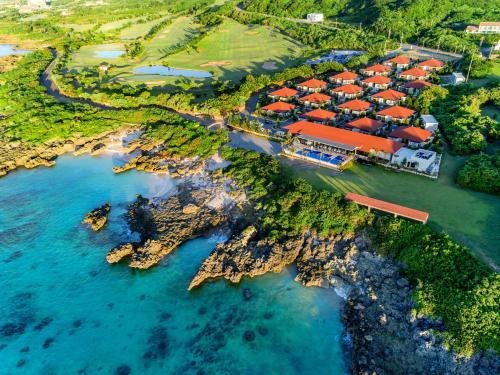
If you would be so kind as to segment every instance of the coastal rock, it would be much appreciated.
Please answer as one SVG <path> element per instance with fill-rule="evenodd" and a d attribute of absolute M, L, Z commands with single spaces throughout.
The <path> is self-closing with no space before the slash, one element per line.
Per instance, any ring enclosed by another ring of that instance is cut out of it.
<path fill-rule="evenodd" d="M 124 257 L 128 257 L 132 255 L 134 250 L 134 245 L 131 243 L 124 243 L 126 244 L 121 244 L 114 248 L 109 251 L 106 257 L 107 262 L 110 263 L 117 263 L 123 259 Z"/>
<path fill-rule="evenodd" d="M 98 231 L 102 229 L 106 224 L 108 219 L 108 215 L 111 209 L 111 205 L 107 202 L 106 204 L 93 210 L 86 214 L 85 219 L 81 222 L 84 224 L 89 224 L 94 231 Z"/>

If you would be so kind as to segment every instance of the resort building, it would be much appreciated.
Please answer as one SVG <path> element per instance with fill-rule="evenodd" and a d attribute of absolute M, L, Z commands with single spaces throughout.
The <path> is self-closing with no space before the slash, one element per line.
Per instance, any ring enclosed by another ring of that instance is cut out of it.
<path fill-rule="evenodd" d="M 322 91 L 323 90 L 327 88 L 327 82 L 321 80 L 315 79 L 311 79 L 297 85 L 297 87 L 300 91 L 313 93 Z"/>
<path fill-rule="evenodd" d="M 391 83 L 391 79 L 385 76 L 374 76 L 365 79 L 361 81 L 361 84 L 366 87 L 370 87 L 379 90 L 384 90 L 388 88 Z"/>
<path fill-rule="evenodd" d="M 407 91 L 410 95 L 418 95 L 421 91 L 427 87 L 429 87 L 433 85 L 429 82 L 421 80 L 414 80 L 416 81 L 409 82 L 403 85 L 403 89 Z"/>
<path fill-rule="evenodd" d="M 294 111 L 296 107 L 294 104 L 278 101 L 262 107 L 262 109 L 266 114 L 270 115 L 274 115 L 285 116 L 290 115 Z"/>
<path fill-rule="evenodd" d="M 301 115 L 301 117 L 307 120 L 323 124 L 325 124 L 334 122 L 335 118 L 338 115 L 334 112 L 329 111 L 322 109 L 316 109 L 305 113 Z"/>
<path fill-rule="evenodd" d="M 363 91 L 364 90 L 360 87 L 356 85 L 352 84 L 348 84 L 333 89 L 331 90 L 331 94 L 338 97 L 338 98 L 349 99 L 353 99 L 358 97 L 362 95 Z"/>
<path fill-rule="evenodd" d="M 366 117 L 363 117 L 347 123 L 344 125 L 349 129 L 354 132 L 358 132 L 368 134 L 376 134 L 383 128 L 385 124 L 383 122 Z"/>
<path fill-rule="evenodd" d="M 477 26 L 471 25 L 466 27 L 466 32 L 471 33 L 500 33 L 500 22 L 482 22 Z"/>
<path fill-rule="evenodd" d="M 438 130 L 439 125 L 437 120 L 436 120 L 434 116 L 430 115 L 421 115 L 422 124 L 424 127 L 424 129 L 430 131 L 434 133 Z"/>
<path fill-rule="evenodd" d="M 423 147 L 431 142 L 433 138 L 433 133 L 427 130 L 413 126 L 400 126 L 394 130 L 389 134 L 389 138 L 399 142 L 407 143 L 409 147 L 414 148 L 419 148 Z"/>
<path fill-rule="evenodd" d="M 424 80 L 429 76 L 428 72 L 420 68 L 410 68 L 412 69 L 405 70 L 400 73 L 399 76 L 400 79 L 411 81 L 416 80 Z"/>
<path fill-rule="evenodd" d="M 437 71 L 441 70 L 444 66 L 444 64 L 442 61 L 435 59 L 430 59 L 419 63 L 418 66 L 424 70 L 429 71 Z"/>
<path fill-rule="evenodd" d="M 288 101 L 299 97 L 299 93 L 297 90 L 285 87 L 280 89 L 279 89 L 268 94 L 268 97 L 273 100 Z"/>
<path fill-rule="evenodd" d="M 453 72 L 451 75 L 451 83 L 454 85 L 465 83 L 466 79 L 462 73 L 458 72 Z"/>
<path fill-rule="evenodd" d="M 395 57 L 384 62 L 383 65 L 387 66 L 388 67 L 396 67 L 397 70 L 400 70 L 405 69 L 409 67 L 411 62 L 411 59 L 407 57 L 399 55 Z"/>
<path fill-rule="evenodd" d="M 304 121 L 300 121 L 285 127 L 294 137 L 291 147 L 288 151 L 296 153 L 313 151 L 327 153 L 331 156 L 338 155 L 345 155 L 358 158 L 376 158 L 382 161 L 390 162 L 393 156 L 400 148 L 405 147 L 403 143 L 384 138 L 350 131 L 329 126 L 322 125 Z"/>
<path fill-rule="evenodd" d="M 330 82 L 337 84 L 344 84 L 342 85 L 350 84 L 354 84 L 355 82 L 358 78 L 358 74 L 351 72 L 347 71 L 334 75 L 329 78 Z"/>
<path fill-rule="evenodd" d="M 338 110 L 339 110 L 346 114 L 350 114 L 358 116 L 364 115 L 371 110 L 371 103 L 362 100 L 356 99 L 343 103 L 337 106 Z"/>
<path fill-rule="evenodd" d="M 307 14 L 307 21 L 313 23 L 319 23 L 324 21 L 324 15 L 321 13 L 311 13 Z"/>
<path fill-rule="evenodd" d="M 380 104 L 387 105 L 391 105 L 391 106 L 402 103 L 404 102 L 406 98 L 406 94 L 403 93 L 395 90 L 390 89 L 388 90 L 382 91 L 372 95 L 371 100 Z"/>
<path fill-rule="evenodd" d="M 382 110 L 376 113 L 377 119 L 387 122 L 393 121 L 402 123 L 409 120 L 409 119 L 416 111 L 409 109 L 405 107 L 397 106 L 393 106 Z"/>
<path fill-rule="evenodd" d="M 299 101 L 308 107 L 318 107 L 323 106 L 321 105 L 331 104 L 331 97 L 327 95 L 320 93 L 315 92 L 315 93 L 310 94 L 300 98 L 299 97 Z"/>
<path fill-rule="evenodd" d="M 419 149 L 415 150 L 404 147 L 396 152 L 393 157 L 392 163 L 417 172 L 433 176 L 437 176 L 439 170 L 440 158 L 436 152 L 424 149 Z"/>
<path fill-rule="evenodd" d="M 386 76 L 390 74 L 391 68 L 381 64 L 378 64 L 371 66 L 361 70 L 362 74 L 366 75 L 367 76 L 377 76 L 381 75 Z"/>

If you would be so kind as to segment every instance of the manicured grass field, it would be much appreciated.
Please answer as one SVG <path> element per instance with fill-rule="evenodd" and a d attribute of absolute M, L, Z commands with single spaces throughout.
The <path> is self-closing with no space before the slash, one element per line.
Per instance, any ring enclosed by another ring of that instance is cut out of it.
<path fill-rule="evenodd" d="M 159 18 L 154 20 L 141 23 L 137 22 L 130 26 L 122 30 L 119 35 L 120 39 L 125 40 L 131 40 L 145 35 L 149 32 L 152 27 L 161 22 L 170 16 L 165 17 Z"/>
<path fill-rule="evenodd" d="M 233 80 L 239 80 L 249 73 L 256 74 L 268 72 L 288 66 L 295 60 L 301 56 L 304 47 L 299 43 L 269 28 L 258 26 L 249 26 L 240 24 L 232 20 L 226 20 L 215 32 L 209 35 L 200 42 L 197 51 L 186 51 L 170 56 L 166 59 L 170 66 L 179 68 L 198 69 L 210 71 L 217 77 Z"/>
<path fill-rule="evenodd" d="M 443 230 L 449 233 L 457 240 L 469 246 L 484 260 L 498 268 L 500 264 L 500 253 L 498 245 L 500 241 L 500 198 L 495 196 L 460 188 L 454 182 L 455 174 L 466 159 L 445 155 L 441 167 L 441 174 L 437 181 L 431 179 L 402 172 L 398 173 L 381 167 L 357 165 L 352 169 L 339 174 L 330 170 L 302 163 L 290 168 L 290 172 L 307 180 L 316 187 L 329 190 L 336 190 L 344 193 L 350 191 L 429 212 L 430 216 L 430 225 L 438 230 Z"/>

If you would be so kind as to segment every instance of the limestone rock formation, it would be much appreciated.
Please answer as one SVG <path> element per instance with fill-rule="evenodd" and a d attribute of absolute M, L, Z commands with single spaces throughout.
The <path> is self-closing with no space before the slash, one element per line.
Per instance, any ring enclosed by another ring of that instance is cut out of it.
<path fill-rule="evenodd" d="M 107 202 L 106 204 L 93 210 L 86 214 L 85 219 L 81 222 L 84 224 L 89 224 L 94 231 L 98 231 L 102 229 L 105 225 L 107 223 L 108 215 L 111 209 L 111 205 Z"/>

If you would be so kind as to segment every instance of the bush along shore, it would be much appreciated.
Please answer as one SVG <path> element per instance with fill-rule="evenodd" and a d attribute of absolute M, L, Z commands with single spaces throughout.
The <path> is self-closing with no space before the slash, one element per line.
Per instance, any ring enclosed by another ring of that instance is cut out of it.
<path fill-rule="evenodd" d="M 200 266 L 187 289 L 202 288 L 204 282 L 223 278 L 237 283 L 245 276 L 254 277 L 269 272 L 280 272 L 288 265 L 295 264 L 297 272 L 296 280 L 306 286 L 333 286 L 345 299 L 343 314 L 345 329 L 344 343 L 351 357 L 352 373 L 473 374 L 497 374 L 500 369 L 498 330 L 500 323 L 498 308 L 500 293 L 500 277 L 470 254 L 468 249 L 453 242 L 448 236 L 434 232 L 427 226 L 398 219 L 378 217 L 344 200 L 340 194 L 316 190 L 300 179 L 291 179 L 285 175 L 277 159 L 251 151 L 225 147 L 220 154 L 199 161 L 198 168 L 186 167 L 193 159 L 180 159 L 170 170 L 178 178 L 177 193 L 167 198 L 152 201 L 139 197 L 129 208 L 128 219 L 131 229 L 140 233 L 140 242 L 119 244 L 107 254 L 108 263 L 115 263 L 127 258 L 131 267 L 145 269 L 153 266 L 184 242 L 194 237 L 222 231 L 228 239 L 217 246 Z M 144 150 L 142 163 L 155 165 L 155 155 Z"/>

